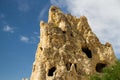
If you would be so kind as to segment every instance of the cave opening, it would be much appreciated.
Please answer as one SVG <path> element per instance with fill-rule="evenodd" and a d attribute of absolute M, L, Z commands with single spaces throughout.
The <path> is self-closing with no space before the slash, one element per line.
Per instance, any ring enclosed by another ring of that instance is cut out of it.
<path fill-rule="evenodd" d="M 92 58 L 92 54 L 90 49 L 89 51 L 89 49 L 85 47 L 86 48 L 82 48 L 82 51 L 86 54 L 88 58 Z"/>
<path fill-rule="evenodd" d="M 69 71 L 71 67 L 72 63 L 67 63 L 66 66 L 67 70 Z"/>
<path fill-rule="evenodd" d="M 97 63 L 96 66 L 96 71 L 100 73 L 102 73 L 104 67 L 105 69 L 106 65 L 107 64 L 101 63 Z"/>
<path fill-rule="evenodd" d="M 51 67 L 53 68 L 49 69 L 48 76 L 53 76 L 54 71 L 55 73 L 56 67 Z"/>

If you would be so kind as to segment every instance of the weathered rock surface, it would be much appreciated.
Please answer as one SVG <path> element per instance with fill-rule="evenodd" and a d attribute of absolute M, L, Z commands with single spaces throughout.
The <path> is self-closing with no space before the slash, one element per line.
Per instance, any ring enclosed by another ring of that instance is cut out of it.
<path fill-rule="evenodd" d="M 87 18 L 84 16 L 79 17 L 81 18 L 77 18 L 69 14 L 65 14 L 58 8 L 52 5 L 49 11 L 49 16 L 48 23 L 44 23 L 42 20 L 40 23 L 40 28 L 41 26 L 40 33 L 40 43 L 38 44 L 38 48 L 37 48 L 35 60 L 33 64 L 33 68 L 30 80 L 87 80 L 86 76 L 93 75 L 91 74 L 97 73 L 95 72 L 101 73 L 103 68 L 114 64 L 116 60 L 113 49 L 110 43 L 107 42 L 106 44 L 101 44 L 99 40 L 96 36 L 92 31 L 87 21 Z"/>

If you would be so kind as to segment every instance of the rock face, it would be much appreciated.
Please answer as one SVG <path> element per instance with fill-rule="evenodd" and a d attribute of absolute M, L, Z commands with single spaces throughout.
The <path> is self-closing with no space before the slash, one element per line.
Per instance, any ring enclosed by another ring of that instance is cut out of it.
<path fill-rule="evenodd" d="M 38 48 L 37 48 L 35 60 L 33 64 L 33 68 L 30 80 L 87 80 L 86 76 L 92 75 L 93 74 L 97 72 L 98 73 L 102 73 L 102 69 L 107 66 L 113 65 L 115 63 L 116 59 L 111 44 L 107 42 L 106 44 L 101 44 L 99 40 L 96 36 L 92 31 L 87 21 L 87 18 L 84 16 L 79 17 L 81 18 L 77 18 L 69 14 L 65 14 L 58 8 L 52 5 L 49 11 L 49 16 L 48 23 L 44 23 L 42 20 L 40 23 L 40 28 L 41 26 L 40 33 L 40 43 L 38 44 Z"/>

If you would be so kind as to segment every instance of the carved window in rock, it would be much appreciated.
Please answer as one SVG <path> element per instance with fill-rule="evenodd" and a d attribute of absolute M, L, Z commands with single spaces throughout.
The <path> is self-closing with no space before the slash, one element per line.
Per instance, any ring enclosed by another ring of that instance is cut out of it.
<path fill-rule="evenodd" d="M 83 50 L 82 51 L 86 54 L 88 58 L 92 58 L 92 55 L 91 50 L 90 50 L 86 47 L 81 49 Z"/>
<path fill-rule="evenodd" d="M 71 67 L 72 63 L 67 63 L 66 66 L 67 70 L 69 71 Z"/>
<path fill-rule="evenodd" d="M 55 73 L 56 67 L 51 67 L 53 68 L 49 69 L 48 74 L 48 76 L 53 76 L 54 71 Z"/>
<path fill-rule="evenodd" d="M 66 66 L 67 70 L 69 71 L 72 65 L 72 63 L 67 63 Z M 75 69 L 77 72 L 77 64 L 74 64 Z"/>
<path fill-rule="evenodd" d="M 96 66 L 96 71 L 100 73 L 104 70 L 102 69 L 106 67 L 106 64 L 101 63 L 97 63 Z"/>

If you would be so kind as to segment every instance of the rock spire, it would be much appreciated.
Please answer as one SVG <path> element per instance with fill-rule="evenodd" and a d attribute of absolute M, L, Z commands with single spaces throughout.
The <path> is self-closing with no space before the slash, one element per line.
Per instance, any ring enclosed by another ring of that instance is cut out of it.
<path fill-rule="evenodd" d="M 58 8 L 54 6 L 51 6 L 50 10 L 49 8 L 49 14 L 48 23 L 46 23 L 42 21 L 40 23 L 40 43 L 39 43 L 37 48 L 35 60 L 33 64 L 33 67 L 31 76 L 30 80 L 87 80 L 86 75 L 91 75 L 97 72 L 98 73 L 102 73 L 102 70 L 103 68 L 114 64 L 116 60 L 113 49 L 110 43 L 102 44 L 101 43 L 97 37 L 92 31 L 85 16 L 81 16 L 80 18 L 76 18 L 76 17 L 69 14 L 65 14 Z"/>

